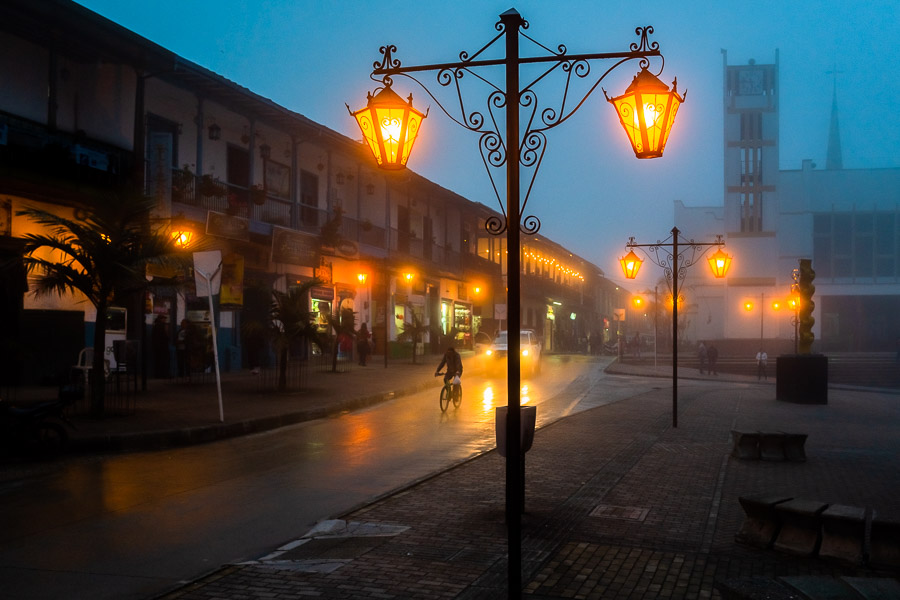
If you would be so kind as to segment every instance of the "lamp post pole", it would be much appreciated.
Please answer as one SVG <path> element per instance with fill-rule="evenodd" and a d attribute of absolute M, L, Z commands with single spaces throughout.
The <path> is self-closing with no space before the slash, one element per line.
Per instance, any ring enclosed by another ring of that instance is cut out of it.
<path fill-rule="evenodd" d="M 687 269 L 698 261 L 710 247 L 716 246 L 720 249 L 708 261 L 715 277 L 720 278 L 725 277 L 732 258 L 720 250 L 724 243 L 720 234 L 714 242 L 697 242 L 692 239 L 686 241 L 679 247 L 680 232 L 676 226 L 672 228 L 670 237 L 663 241 L 658 241 L 654 244 L 637 244 L 632 236 L 626 244 L 629 254 L 619 260 L 627 279 L 635 279 L 643 261 L 634 253 L 633 248 L 639 248 L 656 264 L 664 269 L 667 282 L 672 292 L 673 302 L 672 341 L 672 424 L 675 429 L 678 423 L 678 327 L 679 281 L 684 279 Z"/>
<path fill-rule="evenodd" d="M 654 368 L 657 368 L 658 364 L 658 294 L 658 286 L 655 286 L 654 289 Z"/>
<path fill-rule="evenodd" d="M 761 292 L 760 309 L 760 344 L 762 348 L 764 341 L 764 323 L 765 301 L 765 296 L 764 292 Z"/>
<path fill-rule="evenodd" d="M 389 318 L 389 311 L 392 319 L 392 309 L 390 306 L 390 299 L 391 295 L 390 291 L 391 281 L 387 255 L 384 259 L 384 334 L 383 338 L 384 362 L 384 368 L 388 368 L 388 352 L 390 335 L 389 334 L 390 323 Z"/>
<path fill-rule="evenodd" d="M 629 61 L 638 59 L 641 70 L 623 95 L 607 100 L 612 103 L 639 159 L 661 157 L 678 108 L 684 98 L 649 72 L 650 58 L 662 58 L 657 42 L 649 42 L 652 26 L 635 29 L 641 40 L 622 52 L 570 55 L 561 43 L 554 51 L 521 32 L 530 25 L 512 8 L 500 16 L 496 36 L 477 52 L 461 52 L 459 62 L 404 67 L 393 55 L 395 45 L 381 46 L 382 60 L 375 63 L 370 77 L 384 86 L 375 94 L 370 94 L 367 107 L 351 113 L 358 122 L 364 138 L 381 169 L 403 169 L 423 119 L 428 116 L 413 108 L 411 94 L 407 103 L 391 89 L 393 76 L 404 76 L 421 86 L 451 120 L 480 136 L 479 149 L 505 219 L 494 216 L 487 220 L 486 229 L 491 235 L 507 235 L 508 408 L 506 422 L 506 515 L 508 531 L 508 597 L 519 598 L 522 586 L 521 514 L 524 509 L 524 457 L 521 450 L 520 363 L 521 233 L 532 235 L 540 230 L 540 221 L 535 215 L 524 216 L 527 202 L 546 149 L 546 131 L 568 121 L 612 70 Z M 427 71 L 436 71 L 438 85 L 453 88 L 452 102 L 462 117 L 454 116 L 415 75 Z M 546 86 L 551 74 L 564 78 L 565 86 L 557 105 L 539 110 L 536 88 Z M 465 102 L 460 80 L 466 75 L 465 81 L 488 85 L 487 111 L 473 110 Z M 569 86 L 590 76 L 592 60 L 614 60 L 613 65 L 603 71 L 578 102 Z M 503 82 L 498 84 L 475 72 L 482 67 L 503 67 Z M 538 77 L 522 85 L 520 68 L 524 65 L 543 66 L 544 70 Z M 521 57 L 520 40 L 526 39 L 550 55 Z M 505 57 L 496 59 L 483 59 L 485 52 L 503 37 Z M 494 172 L 505 174 L 506 194 L 502 199 Z M 522 168 L 529 173 L 523 186 Z M 526 112 L 528 118 L 520 119 L 520 111 Z M 502 131 L 497 122 L 506 120 Z"/>

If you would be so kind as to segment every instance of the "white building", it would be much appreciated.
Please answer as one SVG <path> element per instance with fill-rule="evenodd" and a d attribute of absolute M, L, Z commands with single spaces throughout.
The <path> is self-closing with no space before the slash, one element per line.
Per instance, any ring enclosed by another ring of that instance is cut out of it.
<path fill-rule="evenodd" d="M 726 281 L 716 281 L 700 268 L 688 270 L 684 284 L 684 341 L 715 340 L 727 351 L 747 353 L 760 343 L 771 353 L 792 351 L 794 328 L 786 303 L 799 259 L 810 258 L 815 271 L 814 352 L 862 352 L 895 350 L 900 331 L 900 169 L 842 169 L 836 96 L 833 104 L 825 169 L 805 159 L 797 170 L 779 170 L 779 87 L 777 51 L 774 64 L 729 65 L 723 52 L 724 154 L 724 205 L 716 207 L 686 207 L 680 200 L 675 203 L 675 224 L 687 237 L 709 242 L 717 233 L 725 236 L 727 251 L 735 257 Z"/>

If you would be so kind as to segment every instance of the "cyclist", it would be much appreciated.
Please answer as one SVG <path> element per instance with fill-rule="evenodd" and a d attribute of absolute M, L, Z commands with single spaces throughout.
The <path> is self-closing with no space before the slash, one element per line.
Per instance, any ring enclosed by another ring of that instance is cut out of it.
<path fill-rule="evenodd" d="M 435 376 L 439 375 L 442 368 L 445 366 L 447 367 L 446 371 L 443 377 L 445 386 L 455 375 L 462 376 L 463 368 L 461 357 L 457 352 L 454 347 L 450 346 L 445 352 L 442 360 L 436 370 Z"/>

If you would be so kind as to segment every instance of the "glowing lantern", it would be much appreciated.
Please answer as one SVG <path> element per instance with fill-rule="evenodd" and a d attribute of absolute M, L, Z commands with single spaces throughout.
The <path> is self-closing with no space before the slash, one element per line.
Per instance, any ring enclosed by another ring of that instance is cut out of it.
<path fill-rule="evenodd" d="M 724 278 L 732 262 L 732 257 L 719 248 L 708 260 L 711 269 L 713 274 L 716 278 Z"/>
<path fill-rule="evenodd" d="M 643 260 L 631 250 L 628 254 L 619 259 L 620 264 L 627 279 L 635 279 L 640 268 L 643 262 Z"/>
<path fill-rule="evenodd" d="M 357 121 L 366 143 L 374 155 L 377 165 L 383 169 L 394 170 L 405 168 L 422 121 L 427 115 L 413 108 L 411 93 L 407 103 L 391 89 L 390 85 L 387 85 L 375 95 L 369 93 L 367 106 L 355 112 L 348 110 Z"/>
<path fill-rule="evenodd" d="M 192 240 L 193 236 L 193 232 L 189 230 L 176 230 L 171 232 L 171 236 L 176 246 L 182 249 L 187 248 L 190 244 Z"/>
<path fill-rule="evenodd" d="M 607 94 L 607 100 L 613 104 L 638 159 L 661 158 L 679 106 L 685 98 L 677 93 L 677 78 L 673 83 L 671 92 L 663 82 L 643 67 L 633 80 L 623 95 L 610 99 Z"/>

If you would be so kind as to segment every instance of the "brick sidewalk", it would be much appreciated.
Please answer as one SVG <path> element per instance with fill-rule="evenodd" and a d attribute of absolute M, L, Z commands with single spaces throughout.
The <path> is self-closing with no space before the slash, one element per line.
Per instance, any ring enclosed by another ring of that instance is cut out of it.
<path fill-rule="evenodd" d="M 827 407 L 775 402 L 773 386 L 730 382 L 700 386 L 681 381 L 679 429 L 671 428 L 671 389 L 664 388 L 567 418 L 538 431 L 532 451 L 527 454 L 526 513 L 523 517 L 524 596 L 535 598 L 720 598 L 717 582 L 739 577 L 818 576 L 894 577 L 898 575 L 739 546 L 733 541 L 743 519 L 737 496 L 770 493 L 873 508 L 881 515 L 900 518 L 900 409 L 896 396 L 832 389 Z M 506 598 L 506 531 L 503 518 L 505 469 L 503 459 L 494 451 L 340 518 L 350 522 L 378 525 L 376 532 L 339 530 L 299 541 L 254 564 L 232 565 L 164 597 L 170 600 L 210 600 L 214 598 Z M 808 432 L 806 463 L 745 461 L 730 458 L 730 429 L 758 429 Z"/>
<path fill-rule="evenodd" d="M 222 389 L 224 422 L 220 421 L 218 396 L 215 375 L 211 374 L 191 380 L 148 380 L 148 391 L 133 395 L 134 410 L 124 415 L 111 414 L 98 419 L 82 411 L 71 416 L 76 428 L 69 433 L 74 451 L 125 451 L 161 448 L 199 443 L 262 431 L 360 408 L 397 396 L 441 386 L 442 380 L 433 376 L 439 358 L 420 357 L 415 365 L 408 359 L 390 361 L 385 369 L 382 356 L 365 367 L 353 365 L 341 372 L 333 373 L 323 368 L 307 370 L 300 388 L 281 393 L 275 391 L 274 370 L 255 375 L 247 371 L 222 374 Z M 464 353 L 464 366 L 467 372 L 478 372 L 479 360 L 471 353 Z"/>

